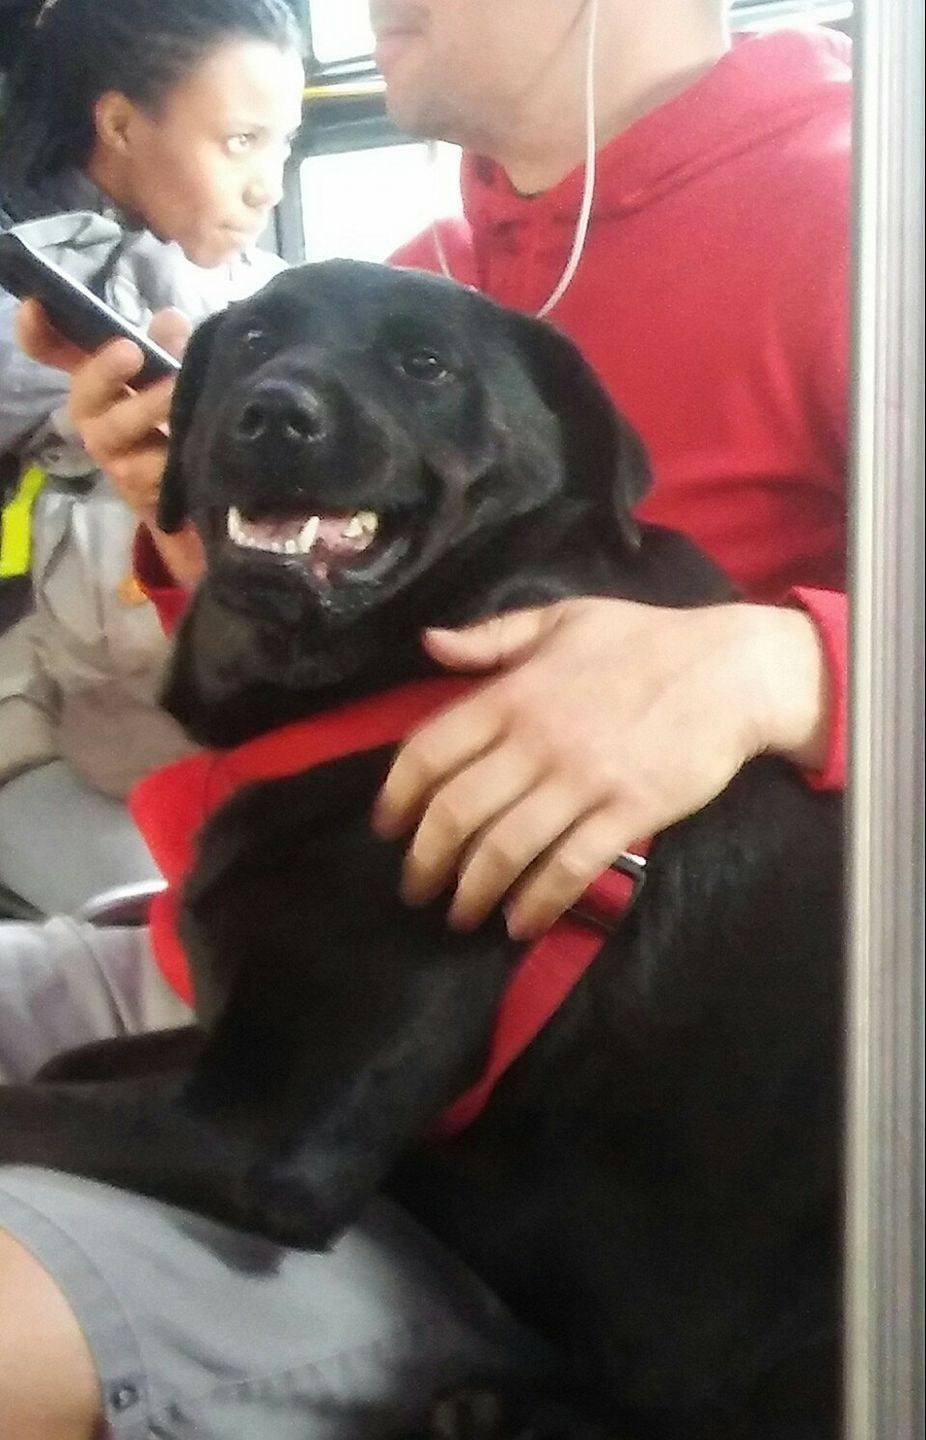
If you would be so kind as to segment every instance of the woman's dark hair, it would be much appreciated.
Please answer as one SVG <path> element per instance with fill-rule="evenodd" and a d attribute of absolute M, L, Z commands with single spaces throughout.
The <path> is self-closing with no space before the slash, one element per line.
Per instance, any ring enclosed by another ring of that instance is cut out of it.
<path fill-rule="evenodd" d="M 0 206 L 16 214 L 10 197 L 64 171 L 84 168 L 95 140 L 94 104 L 108 90 L 120 91 L 150 113 L 155 113 L 169 92 L 179 84 L 222 42 L 236 38 L 265 41 L 284 49 L 302 49 L 302 35 L 289 0 L 43 0 L 0 0 L 0 71 L 5 77 L 0 128 Z"/>

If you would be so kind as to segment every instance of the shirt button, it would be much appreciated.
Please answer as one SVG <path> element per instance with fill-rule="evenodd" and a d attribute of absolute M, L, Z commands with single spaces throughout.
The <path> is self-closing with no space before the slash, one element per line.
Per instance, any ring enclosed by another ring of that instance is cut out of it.
<path fill-rule="evenodd" d="M 115 1387 L 111 1393 L 111 1402 L 115 1410 L 122 1412 L 138 1402 L 139 1395 L 137 1386 L 127 1383 Z"/>

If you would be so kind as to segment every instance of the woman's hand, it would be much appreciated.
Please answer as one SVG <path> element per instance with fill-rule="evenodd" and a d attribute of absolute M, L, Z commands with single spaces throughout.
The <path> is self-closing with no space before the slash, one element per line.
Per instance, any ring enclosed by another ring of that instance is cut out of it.
<path fill-rule="evenodd" d="M 510 615 L 460 631 L 429 631 L 425 647 L 440 663 L 457 670 L 501 669 L 504 673 L 426 724 L 400 750 L 377 803 L 373 825 L 385 835 L 415 830 L 404 868 L 403 894 L 410 903 L 422 903 L 453 884 L 450 922 L 463 929 L 475 925 L 506 895 L 508 930 L 521 939 L 543 932 L 623 850 L 700 809 L 719 793 L 748 759 L 763 750 L 773 750 L 807 766 L 822 764 L 826 744 L 827 680 L 821 648 L 812 622 L 800 611 L 737 604 L 690 610 L 662 609 L 619 600 L 579 599 Z"/>
<path fill-rule="evenodd" d="M 135 392 L 130 385 L 144 362 L 140 349 L 129 339 L 111 341 L 90 357 L 56 333 L 38 303 L 26 300 L 20 308 L 17 324 L 19 344 L 37 361 L 69 371 L 72 377 L 68 413 L 89 455 L 105 473 L 120 496 L 148 527 L 165 562 L 180 584 L 193 584 L 200 576 L 203 562 L 200 543 L 192 529 L 171 537 L 158 530 L 156 523 L 157 501 L 166 460 L 168 424 L 173 378 L 165 378 Z M 181 356 L 190 332 L 189 323 L 178 310 L 164 310 L 154 317 L 150 330 L 153 339 L 176 356 Z"/>

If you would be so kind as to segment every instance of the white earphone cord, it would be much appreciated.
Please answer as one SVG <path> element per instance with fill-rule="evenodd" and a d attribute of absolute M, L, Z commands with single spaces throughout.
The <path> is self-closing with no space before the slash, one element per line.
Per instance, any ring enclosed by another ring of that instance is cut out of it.
<path fill-rule="evenodd" d="M 571 250 L 560 279 L 549 297 L 536 313 L 538 318 L 544 318 L 560 301 L 574 278 L 586 242 L 595 191 L 596 167 L 595 61 L 598 9 L 598 0 L 589 0 L 585 80 L 585 156 L 583 193 Z M 436 253 L 442 272 L 448 279 L 454 279 L 436 220 L 432 219 L 431 228 Z M 428 148 L 432 171 L 437 152 L 436 142 L 431 141 Z"/>

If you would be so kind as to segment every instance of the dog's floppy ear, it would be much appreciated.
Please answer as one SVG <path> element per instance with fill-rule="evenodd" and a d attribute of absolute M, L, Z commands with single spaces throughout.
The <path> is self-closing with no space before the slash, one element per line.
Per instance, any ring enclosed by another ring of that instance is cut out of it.
<path fill-rule="evenodd" d="M 531 374 L 545 404 L 559 419 L 567 468 L 571 479 L 581 485 L 589 496 L 603 500 L 623 540 L 634 549 L 640 547 L 641 533 L 632 511 L 650 488 L 651 474 L 647 453 L 639 435 L 617 411 L 606 390 L 575 344 L 549 323 L 520 315 L 516 319 L 522 352 L 526 355 Z"/>
<path fill-rule="evenodd" d="M 186 521 L 189 512 L 186 477 L 184 471 L 182 456 L 184 442 L 204 378 L 220 316 L 213 315 L 201 322 L 194 331 L 186 348 L 181 369 L 173 392 L 169 422 L 170 443 L 158 501 L 157 524 L 166 533 L 176 533 Z"/>

